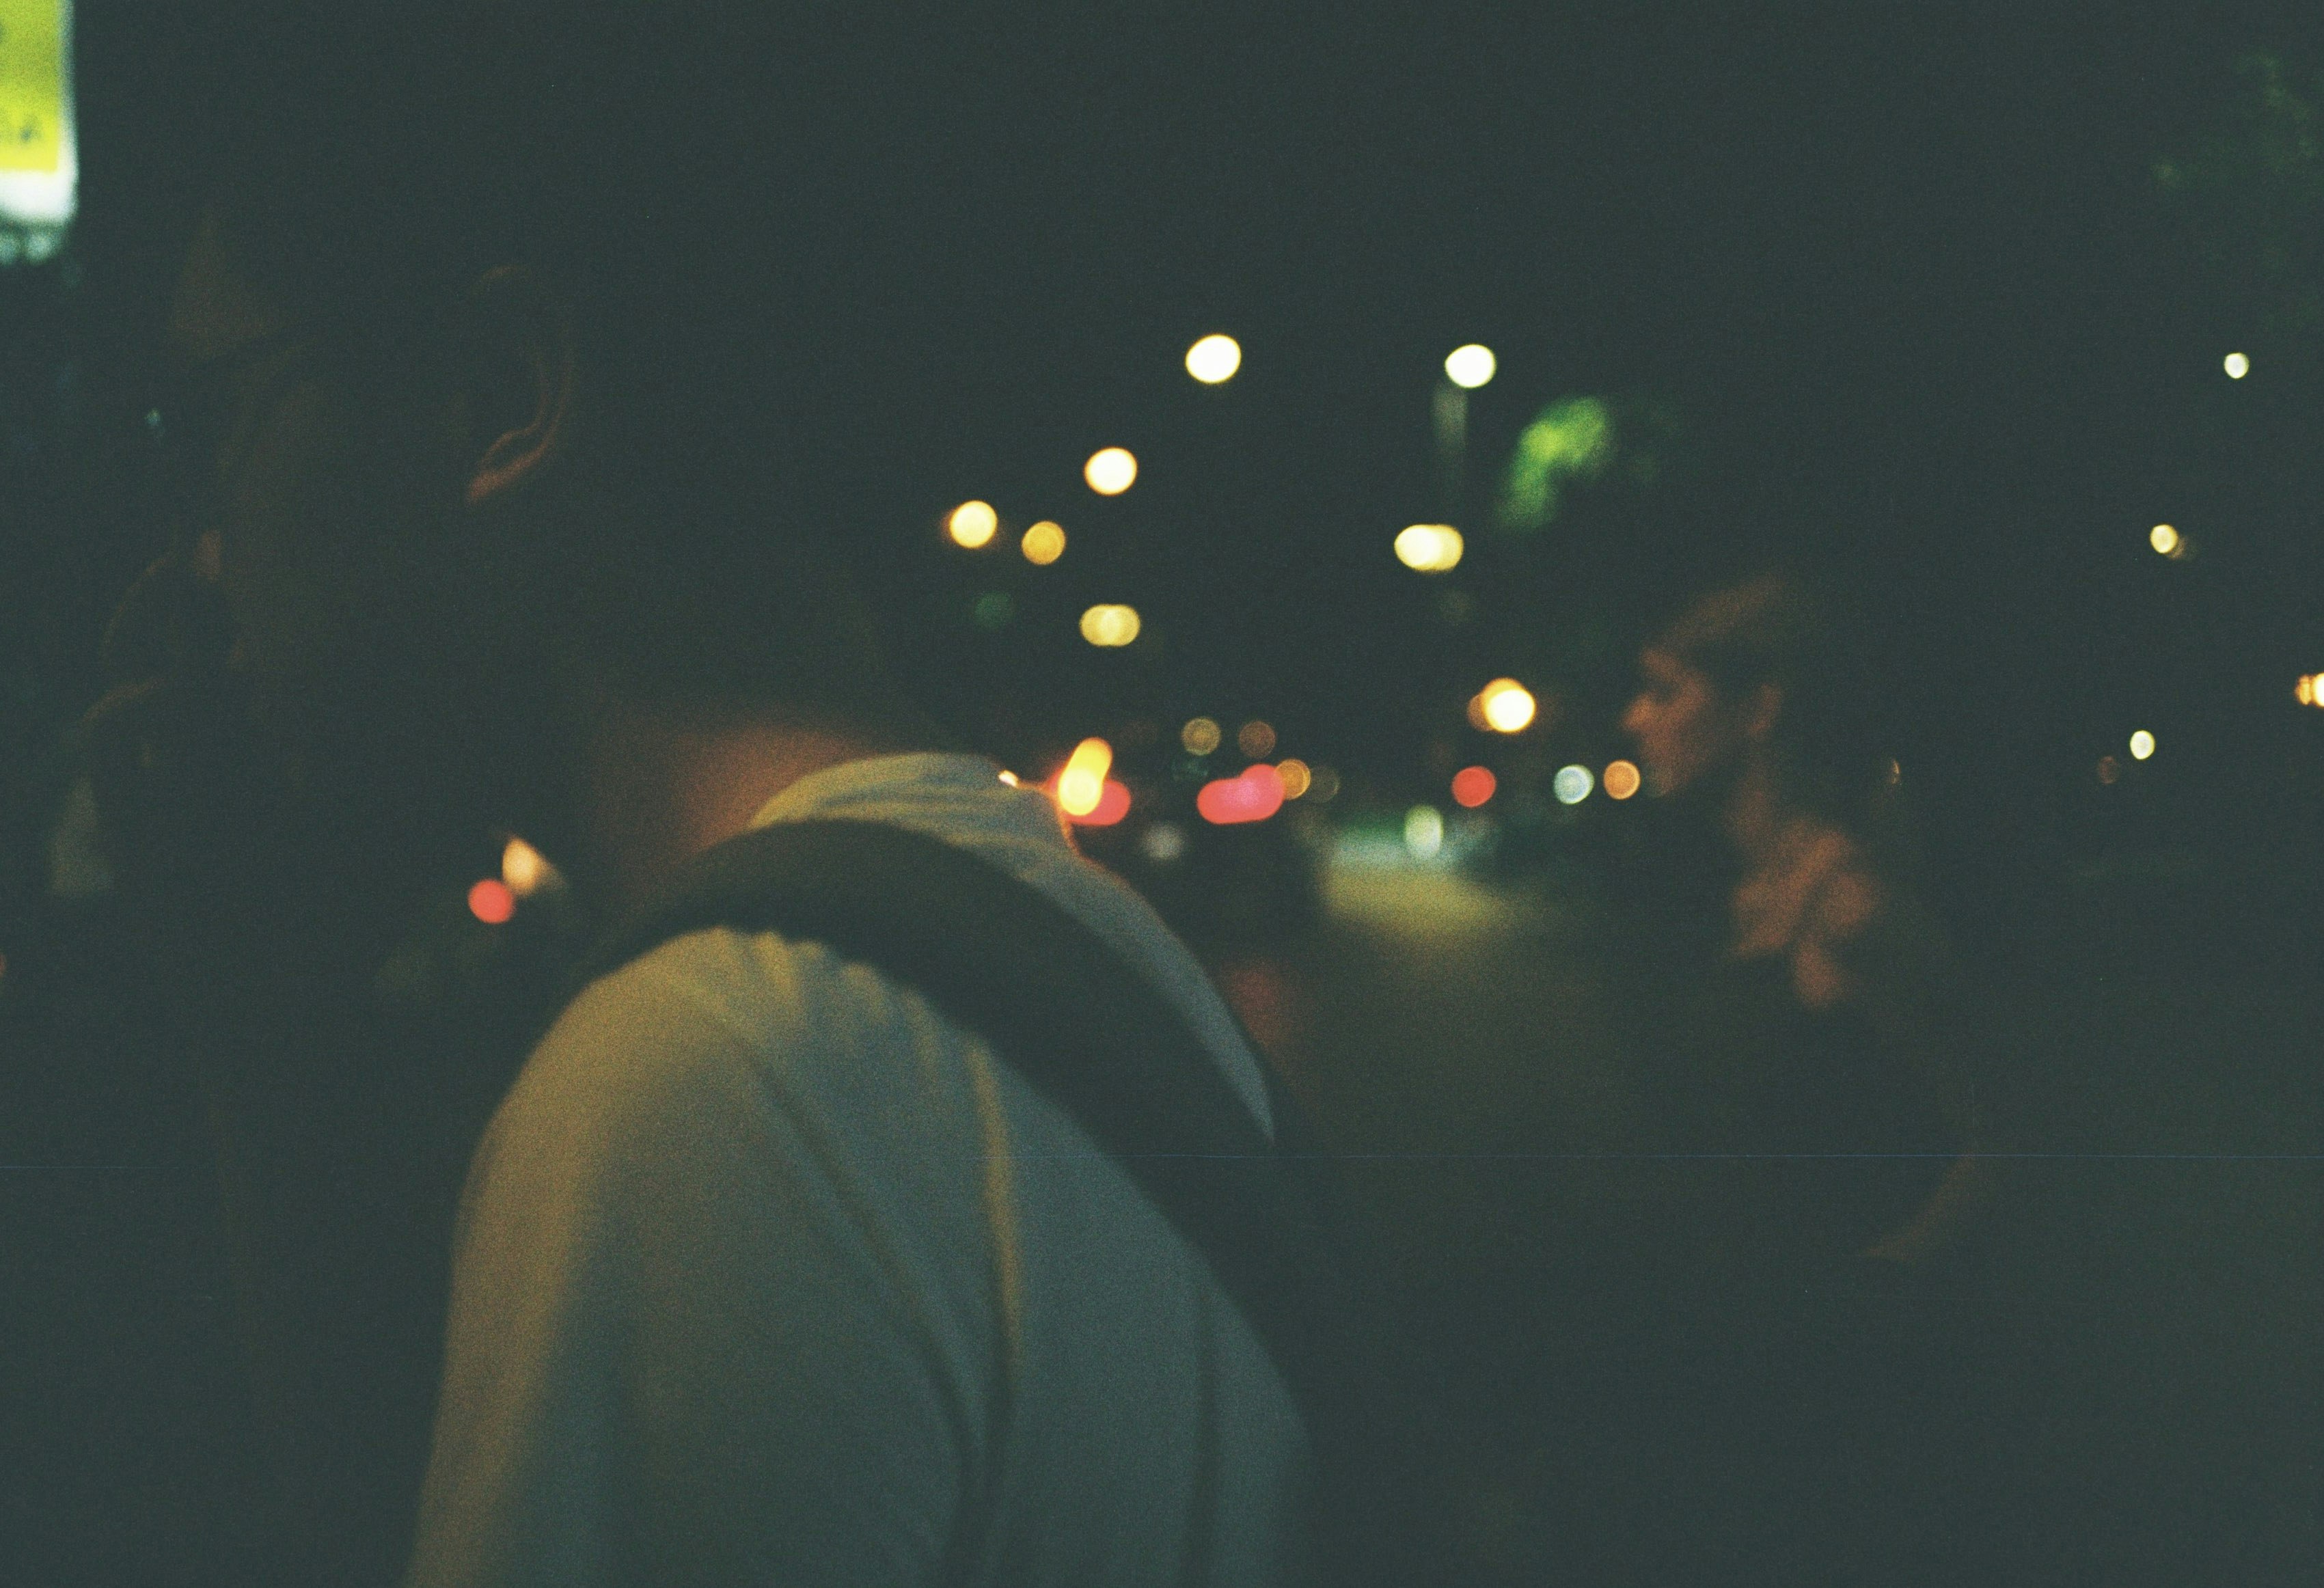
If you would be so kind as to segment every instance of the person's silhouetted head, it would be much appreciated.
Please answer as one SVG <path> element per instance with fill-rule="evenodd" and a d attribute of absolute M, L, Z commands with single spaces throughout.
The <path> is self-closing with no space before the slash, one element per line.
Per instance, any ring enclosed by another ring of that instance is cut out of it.
<path fill-rule="evenodd" d="M 177 730 L 188 743 L 247 729 L 257 774 L 242 792 L 149 789 L 146 809 L 213 802 L 254 836 L 266 808 L 295 810 L 302 836 L 212 846 L 214 874 L 263 872 L 258 852 L 357 857 L 383 877 L 512 819 L 555 842 L 559 816 L 527 806 L 570 771 L 571 715 L 611 697 L 678 721 L 845 725 L 856 734 L 920 733 L 853 577 L 936 502 L 970 377 L 987 380 L 1019 272 L 996 244 L 1028 208 L 999 139 L 1009 120 L 958 78 L 960 28 L 742 5 L 611 7 L 510 0 L 498 4 L 204 5 L 208 58 L 184 62 L 187 184 L 167 331 L 169 375 L 152 425 L 175 454 L 174 553 L 155 574 L 212 616 L 163 624 L 197 651 L 147 632 L 169 601 L 134 602 L 111 640 L 114 682 L 134 694 L 148 671 L 175 676 L 118 710 L 115 771 L 149 755 L 161 699 L 208 699 L 208 725 Z"/>
<path fill-rule="evenodd" d="M 1649 643 L 1641 656 L 1642 688 L 1625 714 L 1624 727 L 1637 740 L 1649 786 L 1662 795 L 1698 792 L 1723 799 L 1746 770 L 1760 770 L 1777 799 L 1850 827 L 1859 825 L 1884 781 L 1888 764 L 1877 689 L 1862 640 L 1829 601 L 1793 575 L 1770 572 L 1702 595 Z"/>

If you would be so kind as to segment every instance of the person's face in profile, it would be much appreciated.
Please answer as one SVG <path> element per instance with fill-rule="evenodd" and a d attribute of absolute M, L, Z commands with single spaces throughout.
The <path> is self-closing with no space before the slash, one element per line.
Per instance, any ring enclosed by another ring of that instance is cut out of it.
<path fill-rule="evenodd" d="M 1708 675 L 1665 651 L 1649 648 L 1640 659 L 1641 687 L 1626 711 L 1621 727 L 1636 742 L 1648 789 L 1657 797 L 1681 794 L 1741 753 L 1749 736 L 1739 712 L 1721 698 Z"/>

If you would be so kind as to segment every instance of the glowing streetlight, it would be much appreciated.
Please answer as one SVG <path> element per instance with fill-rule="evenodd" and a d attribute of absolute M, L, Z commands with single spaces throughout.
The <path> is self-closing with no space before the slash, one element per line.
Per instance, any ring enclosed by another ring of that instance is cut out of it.
<path fill-rule="evenodd" d="M 1051 521 L 1041 521 L 1029 527 L 1021 538 L 1020 549 L 1027 560 L 1038 566 L 1047 566 L 1056 561 L 1063 554 L 1066 545 L 1066 535 L 1061 526 Z"/>
<path fill-rule="evenodd" d="M 2133 733 L 2129 740 L 2129 750 L 2134 759 L 2142 762 L 2152 757 L 2155 753 L 2156 744 L 2154 734 L 2144 729 Z"/>
<path fill-rule="evenodd" d="M 1464 549 L 1463 539 L 1456 528 L 1439 524 L 1415 524 L 1402 531 L 1395 540 L 1395 553 L 1400 562 L 1417 572 L 1434 573 L 1448 571 L 1460 564 Z"/>
<path fill-rule="evenodd" d="M 1090 488 L 1100 495 L 1113 496 L 1128 491 L 1138 475 L 1138 461 L 1128 449 L 1118 447 L 1109 447 L 1093 453 L 1085 464 L 1084 477 Z"/>
<path fill-rule="evenodd" d="M 1084 817 L 1096 811 L 1105 792 L 1106 779 L 1113 759 L 1110 744 L 1103 738 L 1091 737 L 1079 743 L 1056 780 L 1056 796 L 1059 805 L 1069 817 Z"/>
<path fill-rule="evenodd" d="M 2156 552 L 2165 557 L 2174 557 L 2181 546 L 2181 537 L 2172 525 L 2165 523 L 2154 525 L 2149 535 L 2150 545 Z"/>
<path fill-rule="evenodd" d="M 1189 349 L 1185 359 L 1186 370 L 1197 381 L 1206 384 L 1219 384 L 1230 379 L 1239 371 L 1241 355 L 1240 346 L 1233 338 L 1222 334 L 1212 334 L 1201 337 Z"/>
<path fill-rule="evenodd" d="M 1535 697 L 1515 679 L 1504 678 L 1489 682 L 1474 699 L 1478 714 L 1490 731 L 1512 734 L 1522 731 L 1534 721 L 1537 707 Z"/>
<path fill-rule="evenodd" d="M 997 512 L 989 503 L 980 500 L 971 500 L 957 506 L 946 519 L 946 532 L 954 541 L 964 548 L 973 549 L 982 548 L 992 540 L 997 531 L 999 522 Z"/>
<path fill-rule="evenodd" d="M 2240 351 L 2228 354 L 2223 362 L 2225 372 L 2230 379 L 2242 380 L 2249 372 L 2251 365 L 2249 358 Z"/>
<path fill-rule="evenodd" d="M 1454 385 L 1466 389 L 1478 389 L 1491 381 L 1497 370 L 1497 361 L 1492 352 L 1482 345 L 1470 344 L 1457 348 L 1445 358 L 1444 365 L 1445 374 Z"/>
<path fill-rule="evenodd" d="M 1138 637 L 1141 621 L 1135 609 L 1126 605 L 1102 604 L 1087 608 L 1080 620 L 1080 632 L 1090 644 L 1102 648 L 1117 648 L 1128 646 Z"/>

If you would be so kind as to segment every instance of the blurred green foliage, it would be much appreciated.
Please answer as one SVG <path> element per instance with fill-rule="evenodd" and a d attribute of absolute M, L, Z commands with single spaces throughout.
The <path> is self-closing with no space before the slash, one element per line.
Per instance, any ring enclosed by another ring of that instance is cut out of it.
<path fill-rule="evenodd" d="M 2262 329 L 2286 333 L 2312 331 L 2324 322 L 2324 70 L 2268 52 L 2253 52 L 2235 63 L 2239 85 L 2215 130 L 2196 140 L 2188 152 L 2157 161 L 2153 172 L 2160 189 L 2184 217 L 2205 259 L 2224 273 L 2230 289 L 2257 307 Z"/>

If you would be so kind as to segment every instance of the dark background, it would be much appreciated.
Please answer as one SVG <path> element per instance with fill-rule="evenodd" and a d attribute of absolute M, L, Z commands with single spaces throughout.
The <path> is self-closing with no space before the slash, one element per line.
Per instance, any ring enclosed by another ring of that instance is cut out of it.
<path fill-rule="evenodd" d="M 1186 716 L 1268 719 L 1291 753 L 1346 774 L 1322 826 L 1394 818 L 1471 760 L 1501 770 L 1513 827 L 1562 761 L 1605 763 L 1639 638 L 1689 592 L 1774 556 L 1805 563 L 1853 594 L 1885 640 L 1878 667 L 1935 896 L 1964 948 L 2020 992 L 2005 1112 L 2040 1164 L 1997 1255 L 1980 1339 L 2017 1342 L 1982 1452 L 2011 1451 L 2027 1577 L 2269 1581 L 2314 1537 L 2314 985 L 2321 713 L 2294 703 L 2292 679 L 2324 669 L 2318 531 L 2324 19 L 2292 6 L 2063 10 L 1509 6 L 1155 16 L 1125 9 L 915 22 L 911 92 L 957 106 L 964 148 L 1013 156 L 947 189 L 958 272 L 940 251 L 900 287 L 928 299 L 944 427 L 898 448 L 910 482 L 879 568 L 904 645 L 968 734 L 1030 776 L 1089 732 L 1115 739 L 1147 810 L 1184 811 L 1166 747 Z M 83 3 L 79 67 L 84 219 L 63 261 L 0 271 L 0 953 L 8 954 L 7 1161 L 116 1170 L 6 1169 L 15 1402 L 60 1429 L 0 1525 L 41 1528 L 65 1582 L 225 1547 L 217 1474 L 236 1462 L 229 1325 L 200 1131 L 171 1023 L 100 921 L 66 919 L 41 900 L 67 725 L 96 694 L 95 642 L 113 599 L 156 548 L 123 472 L 165 257 L 149 222 L 171 194 L 171 137 L 150 110 L 192 38 L 170 8 Z M 1397 1148 L 1474 1153 L 1591 1142 L 1591 1076 L 1618 1057 L 1624 983 L 1571 911 L 1519 931 L 1268 942 L 1199 909 L 1281 871 L 1258 841 L 1193 850 L 1195 881 L 1167 900 L 1251 1018 L 1280 985 L 1286 1055 L 1342 1131 Z M 1511 1390 L 1541 1374 L 1527 1284 L 1568 1203 L 1478 1168 L 1414 1169 L 1402 1228 L 1479 1337 L 1477 1399 L 1579 1426 L 1583 1414 Z M 1494 528 L 1490 490 L 1523 424 L 1575 394 L 1615 404 L 1625 461 L 1531 536 Z M 1480 1435 L 1477 1491 L 1496 1505 L 1507 1580 L 1536 1581 L 1596 1500 L 1586 1456 L 1502 1430 Z M 1444 353 L 1473 339 L 1498 353 L 1499 376 L 1471 397 L 1468 492 L 1443 498 L 1429 420 Z M 1614 839 L 1655 837 L 1651 802 L 1591 799 L 1531 853 L 1612 891 Z M 1505 672 L 1559 706 L 1532 734 L 1490 743 L 1462 723 L 1466 697 Z M 1425 579 L 1392 559 L 1399 527 L 1448 517 L 1470 536 L 1458 572 Z M 1093 651 L 1074 622 L 1095 600 L 1133 602 L 1148 629 L 1127 651 Z M 1005 534 L 979 554 L 941 539 L 944 509 L 973 495 L 1000 508 Z M 1217 390 L 1186 378 L 1186 345 L 1214 329 L 1241 341 L 1243 372 Z M 1109 502 L 1081 485 L 1082 459 L 1109 443 L 1138 453 L 1139 485 Z M 1055 568 L 1025 565 L 1013 532 L 1047 516 L 1073 537 Z M 2158 521 L 2192 535 L 2200 555 L 2173 563 L 2147 547 Z M 996 632 L 969 615 L 995 589 L 1018 604 Z M 2153 1149 L 2190 1155 L 2162 1167 L 2070 1157 Z M 2161 751 L 2130 765 L 2127 735 L 2144 726 Z"/>

